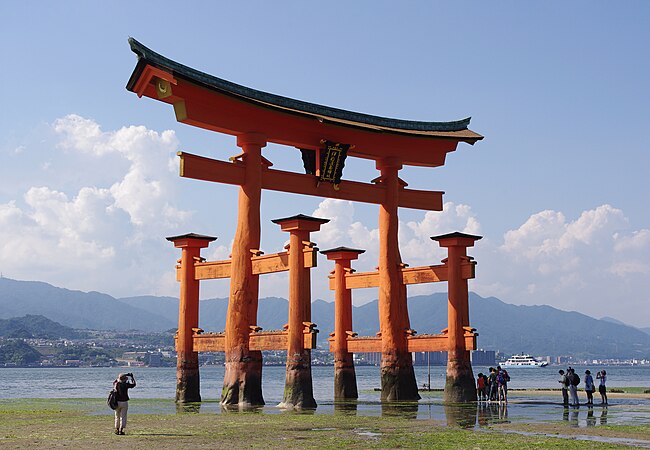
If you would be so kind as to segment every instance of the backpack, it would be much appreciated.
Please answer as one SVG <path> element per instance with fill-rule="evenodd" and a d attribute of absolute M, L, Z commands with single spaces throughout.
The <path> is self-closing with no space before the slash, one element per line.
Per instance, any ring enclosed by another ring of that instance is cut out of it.
<path fill-rule="evenodd" d="M 504 370 L 503 373 L 504 371 L 504 377 L 506 382 L 509 382 L 510 381 L 510 377 L 507 371 Z"/>
<path fill-rule="evenodd" d="M 574 374 L 571 381 L 571 384 L 575 386 L 578 386 L 580 382 L 580 377 L 576 374 Z"/>
<path fill-rule="evenodd" d="M 117 409 L 118 404 L 117 397 L 117 389 L 113 389 L 109 392 L 108 396 L 107 401 L 108 406 L 113 410 Z"/>

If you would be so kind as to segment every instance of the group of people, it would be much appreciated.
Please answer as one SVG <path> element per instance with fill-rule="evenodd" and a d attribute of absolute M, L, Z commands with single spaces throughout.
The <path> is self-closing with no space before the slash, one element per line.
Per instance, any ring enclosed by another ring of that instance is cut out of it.
<path fill-rule="evenodd" d="M 476 386 L 477 390 L 477 397 L 479 401 L 497 401 L 507 403 L 507 383 L 511 380 L 507 370 L 501 368 L 501 366 L 497 366 L 496 369 L 492 367 L 489 368 L 489 376 L 482 373 L 477 374 L 477 382 Z"/>
<path fill-rule="evenodd" d="M 561 385 L 561 389 L 563 398 L 563 404 L 566 406 L 573 406 L 578 407 L 580 403 L 578 397 L 578 387 L 581 381 L 579 376 L 575 372 L 573 368 L 569 367 L 566 372 L 563 369 L 559 370 L 560 377 L 558 381 Z M 595 383 L 590 371 L 588 368 L 585 372 L 584 389 L 587 396 L 587 405 L 593 405 L 593 395 L 595 391 Z M 607 394 L 606 383 L 607 375 L 605 370 L 597 372 L 596 379 L 599 380 L 599 392 L 601 396 L 601 404 L 607 405 Z"/>

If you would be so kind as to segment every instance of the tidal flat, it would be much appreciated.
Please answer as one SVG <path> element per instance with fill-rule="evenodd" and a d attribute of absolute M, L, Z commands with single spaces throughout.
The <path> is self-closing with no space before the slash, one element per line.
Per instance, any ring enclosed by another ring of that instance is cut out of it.
<path fill-rule="evenodd" d="M 364 448 L 435 448 L 485 449 L 509 447 L 514 448 L 620 448 L 625 445 L 650 448 L 650 424 L 632 425 L 609 425 L 583 428 L 561 420 L 537 422 L 512 420 L 464 428 L 451 422 L 433 419 L 414 419 L 409 414 L 401 415 L 399 405 L 392 409 L 393 414 L 361 415 L 343 409 L 330 414 L 316 414 L 312 411 L 299 412 L 283 411 L 270 414 L 263 412 L 230 412 L 223 410 L 215 414 L 200 408 L 183 407 L 172 413 L 150 413 L 159 410 L 175 411 L 173 400 L 135 399 L 130 402 L 127 433 L 124 437 L 113 434 L 113 418 L 103 399 L 0 399 L 0 448 L 136 448 L 177 449 L 181 447 L 227 449 L 252 448 L 319 448 Z"/>

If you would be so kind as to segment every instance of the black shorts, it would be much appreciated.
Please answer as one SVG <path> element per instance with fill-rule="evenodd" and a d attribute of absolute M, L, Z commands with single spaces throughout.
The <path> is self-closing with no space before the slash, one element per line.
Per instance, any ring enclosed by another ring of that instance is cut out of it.
<path fill-rule="evenodd" d="M 606 392 L 606 386 L 604 385 L 599 385 L 599 393 L 601 394 L 605 394 Z"/>

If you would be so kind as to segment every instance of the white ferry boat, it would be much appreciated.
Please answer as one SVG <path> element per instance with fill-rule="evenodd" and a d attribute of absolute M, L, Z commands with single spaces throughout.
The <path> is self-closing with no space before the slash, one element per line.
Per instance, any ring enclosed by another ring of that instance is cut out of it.
<path fill-rule="evenodd" d="M 544 367 L 548 365 L 548 362 L 542 362 L 538 361 L 530 355 L 526 355 L 522 353 L 521 355 L 514 355 L 504 362 L 499 364 L 503 367 L 518 367 L 525 368 L 529 367 L 534 368 Z"/>

